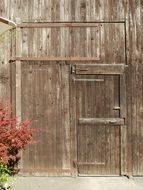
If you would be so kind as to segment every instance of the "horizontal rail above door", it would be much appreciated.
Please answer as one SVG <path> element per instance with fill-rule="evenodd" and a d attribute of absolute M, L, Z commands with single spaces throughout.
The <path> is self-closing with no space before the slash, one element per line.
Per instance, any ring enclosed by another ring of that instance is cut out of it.
<path fill-rule="evenodd" d="M 120 75 L 124 73 L 125 69 L 128 66 L 124 64 L 89 64 L 91 65 L 85 64 L 87 65 L 83 64 L 78 64 L 80 65 L 75 65 L 75 73 L 78 75 L 84 75 L 82 74 L 86 75 L 91 74 L 89 75 L 94 74 L 107 74 Z"/>
<path fill-rule="evenodd" d="M 121 125 L 124 125 L 124 119 L 122 118 L 79 118 L 79 124 L 84 125 L 108 125 L 115 126 L 119 125 L 117 126 Z"/>
<path fill-rule="evenodd" d="M 98 27 L 102 26 L 102 23 L 91 23 L 93 22 L 89 23 L 43 23 L 45 22 L 41 23 L 36 22 L 34 23 L 26 23 L 18 24 L 17 27 L 20 28 L 45 28 L 60 27 Z"/>
<path fill-rule="evenodd" d="M 98 57 L 14 57 L 16 58 L 11 58 L 10 60 L 11 62 L 14 61 L 12 62 L 17 61 L 98 61 L 101 59 Z"/>

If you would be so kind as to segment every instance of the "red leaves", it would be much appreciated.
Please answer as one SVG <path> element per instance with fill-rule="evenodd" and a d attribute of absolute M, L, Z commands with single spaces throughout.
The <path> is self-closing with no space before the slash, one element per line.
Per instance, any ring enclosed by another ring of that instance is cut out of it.
<path fill-rule="evenodd" d="M 29 127 L 31 123 L 30 121 L 25 121 L 19 124 L 17 124 L 17 121 L 15 117 L 11 117 L 11 113 L 9 108 L 8 110 L 8 107 L 3 107 L 0 103 L 0 162 L 2 162 L 8 165 L 11 169 L 12 170 L 19 160 L 20 159 L 18 155 L 18 154 L 20 150 L 25 148 L 26 146 L 27 145 L 34 142 L 33 139 L 32 135 L 35 130 Z"/>

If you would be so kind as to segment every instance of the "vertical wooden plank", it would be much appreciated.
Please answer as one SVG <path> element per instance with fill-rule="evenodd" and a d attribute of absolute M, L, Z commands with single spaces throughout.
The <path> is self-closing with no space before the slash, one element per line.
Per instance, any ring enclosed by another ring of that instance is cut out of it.
<path fill-rule="evenodd" d="M 14 21 L 17 22 L 18 18 L 21 22 L 26 19 L 25 18 L 28 14 L 28 12 L 25 16 L 23 13 L 22 6 L 22 1 L 20 0 L 14 0 L 16 1 L 12 1 L 8 2 L 10 3 L 10 11 L 9 9 L 10 13 L 10 17 L 9 18 Z"/>
<path fill-rule="evenodd" d="M 89 21 L 100 21 L 100 16 L 101 12 L 100 14 L 100 8 L 103 12 L 103 10 L 101 6 L 101 2 L 96 0 L 93 0 L 89 3 L 91 3 L 90 14 L 91 16 Z"/>
<path fill-rule="evenodd" d="M 46 52 L 48 57 L 49 56 L 50 57 L 52 53 L 51 50 L 51 46 L 52 48 L 51 43 L 52 43 L 51 38 L 52 34 L 52 30 L 53 29 L 49 28 L 47 30 L 47 39 L 45 43 L 46 47 Z"/>
<path fill-rule="evenodd" d="M 77 0 L 74 5 L 75 7 L 75 21 L 80 21 L 80 0 Z"/>
<path fill-rule="evenodd" d="M 79 20 L 82 22 L 85 22 L 86 20 L 86 0 L 80 0 L 80 16 Z"/>
<path fill-rule="evenodd" d="M 121 76 L 120 77 L 120 117 L 125 119 L 125 123 L 122 127 L 121 125 L 121 175 L 128 175 L 127 172 L 128 172 L 127 169 L 127 164 L 128 160 L 127 153 L 127 139 L 128 141 L 127 136 L 127 115 L 126 106 L 127 108 L 126 99 L 126 81 L 125 74 Z"/>
<path fill-rule="evenodd" d="M 44 3 L 42 0 L 39 0 L 38 5 L 38 21 L 42 21 L 43 17 L 42 19 L 42 14 L 44 11 L 45 10 Z"/>
<path fill-rule="evenodd" d="M 142 1 L 138 0 L 140 1 L 133 2 L 135 1 L 127 1 L 128 3 L 128 27 L 129 35 L 128 37 L 129 41 L 128 46 L 129 50 L 127 49 L 129 51 L 128 56 L 128 62 L 132 64 L 130 65 L 129 65 L 131 69 L 131 73 L 128 75 L 129 79 L 127 80 L 131 80 L 131 85 L 132 89 L 128 89 L 128 96 L 131 92 L 131 103 L 132 107 L 131 108 L 132 112 L 128 115 L 128 119 L 130 122 L 130 129 L 128 132 L 129 139 L 130 141 L 129 145 L 131 148 L 127 150 L 130 150 L 129 154 L 132 150 L 132 159 L 130 162 L 129 168 L 133 167 L 132 168 L 132 174 L 135 175 L 141 175 L 142 173 L 143 172 L 139 169 L 141 168 L 139 152 L 139 144 L 138 139 L 141 143 L 142 139 L 142 138 L 139 133 L 140 129 L 140 108 L 138 107 L 139 103 L 141 105 L 142 98 L 140 97 L 142 80 L 139 80 L 139 75 L 143 72 L 140 70 L 139 74 L 138 72 L 139 66 L 142 61 L 142 52 L 141 48 L 142 32 Z"/>
<path fill-rule="evenodd" d="M 70 144 L 70 118 L 69 107 L 70 109 L 69 100 L 69 66 L 63 65 L 61 65 L 61 97 L 61 109 L 62 117 L 61 115 L 62 123 L 62 133 L 61 133 L 63 144 L 62 149 L 63 147 L 62 167 L 64 169 L 70 169 L 71 165 L 71 160 L 70 153 L 71 149 Z"/>
<path fill-rule="evenodd" d="M 136 119 L 137 113 L 137 109 L 136 104 L 137 106 L 137 100 L 136 96 L 137 92 L 136 85 L 137 80 L 136 71 L 137 67 L 136 65 L 132 65 L 132 139 L 133 143 L 132 148 L 133 158 L 132 162 L 133 161 L 132 165 L 133 163 L 133 167 L 132 170 L 133 168 L 132 172 L 133 170 L 133 175 L 137 175 L 138 173 L 138 152 L 137 137 L 138 139 L 137 134 L 137 123 Z"/>
<path fill-rule="evenodd" d="M 26 22 L 30 21 L 29 20 L 29 13 L 30 9 L 28 5 L 28 3 L 31 3 L 27 0 L 23 1 L 22 2 L 22 7 L 20 11 L 21 13 L 22 11 L 22 18 L 20 18 Z"/>
<path fill-rule="evenodd" d="M 131 94 L 132 90 L 132 79 L 131 81 L 132 75 L 132 67 L 130 63 L 129 66 L 126 72 L 126 91 L 127 89 L 126 95 L 127 115 L 126 123 L 127 129 L 127 153 L 128 157 L 127 166 L 127 171 L 128 175 L 132 176 L 132 116 L 131 118 L 132 112 L 132 92 Z"/>
<path fill-rule="evenodd" d="M 42 43 L 41 41 L 42 45 L 41 56 L 47 56 L 47 42 L 48 36 L 47 38 L 48 35 L 46 27 L 45 29 L 41 30 L 42 36 Z"/>
<path fill-rule="evenodd" d="M 138 160 L 135 161 L 137 162 L 138 174 L 136 175 L 143 175 L 143 173 L 142 169 L 141 169 L 143 165 L 142 162 L 142 157 L 143 153 L 142 148 L 141 148 L 143 144 L 142 143 L 143 136 L 141 130 L 142 132 L 142 111 L 141 113 L 142 107 L 142 79 L 143 81 L 142 76 L 143 75 L 139 72 L 142 71 L 142 65 L 140 64 L 138 64 L 138 67 L 136 75 L 137 75 L 137 79 L 136 83 L 137 82 L 136 86 L 137 90 L 137 106 L 136 104 L 137 108 L 137 114 L 136 118 L 137 122 L 137 140 L 136 138 L 137 142 L 138 150 L 137 149 L 138 156 Z"/>
<path fill-rule="evenodd" d="M 65 21 L 65 0 L 61 0 L 60 3 L 60 21 L 63 22 Z"/>
<path fill-rule="evenodd" d="M 59 22 L 60 20 L 60 1 L 58 0 L 52 0 L 51 3 L 52 3 L 51 10 L 51 21 L 54 22 Z"/>
<path fill-rule="evenodd" d="M 4 35 L 0 36 L 0 101 L 1 101 L 5 104 L 10 104 L 11 99 L 10 86 L 10 68 L 9 61 L 11 54 L 11 32 L 7 31 Z M 2 0 L 0 3 L 0 16 L 7 18 L 9 18 L 9 2 L 4 0 Z"/>
<path fill-rule="evenodd" d="M 143 175 L 143 170 L 141 170 L 141 167 L 143 167 L 142 160 L 142 158 L 143 152 L 141 148 L 143 144 L 142 142 L 143 136 L 141 132 L 142 120 L 141 114 L 142 104 L 142 98 L 143 100 L 142 91 L 142 73 L 141 75 L 142 67 L 141 65 L 142 61 L 142 25 L 143 21 L 142 18 L 141 9 L 143 9 L 141 2 L 141 0 L 140 0 L 136 2 L 136 18 L 138 22 L 136 24 L 136 31 L 137 29 L 136 38 L 136 58 L 138 61 L 138 66 L 136 76 L 137 74 L 137 87 L 136 85 L 137 91 L 137 125 L 137 130 L 138 142 L 137 140 L 138 148 L 138 175 Z"/>
<path fill-rule="evenodd" d="M 0 3 L 0 14 L 1 16 L 9 18 L 9 12 L 10 8 L 9 10 L 10 6 L 10 3 L 8 1 L 2 0 Z"/>
<path fill-rule="evenodd" d="M 10 104 L 10 68 L 9 61 L 11 54 L 11 33 L 12 32 L 8 31 L 7 32 L 3 34 L 2 38 L 0 40 L 0 98 L 2 102 L 3 100 L 3 104 L 4 103 Z"/>
<path fill-rule="evenodd" d="M 70 69 L 70 74 L 73 71 L 72 75 L 70 75 L 70 118 L 71 134 L 71 160 L 72 174 L 73 176 L 77 175 L 78 170 L 77 165 L 77 137 L 76 120 L 76 92 L 75 85 L 72 79 L 73 78 L 75 74 L 74 75 L 74 71 L 71 66 Z"/>
<path fill-rule="evenodd" d="M 130 41 L 130 17 L 129 4 L 129 0 L 126 0 L 126 18 L 125 27 L 125 31 L 126 39 L 125 37 L 126 45 L 126 63 L 128 66 L 128 68 L 126 72 L 126 91 L 127 89 L 126 96 L 127 114 L 126 124 L 127 128 L 127 153 L 128 157 L 127 166 L 127 171 L 128 175 L 132 176 L 132 133 L 132 116 L 131 118 L 132 112 L 132 97 L 131 93 L 132 89 L 132 79 L 131 81 L 132 75 L 131 58 L 130 50 L 131 46 Z"/>
<path fill-rule="evenodd" d="M 140 88 L 139 101 L 138 105 L 140 105 L 139 114 L 140 118 L 139 116 L 139 136 L 140 136 L 139 140 L 139 155 L 140 159 L 139 166 L 139 174 L 142 175 L 143 175 L 143 163 L 142 165 L 143 161 L 143 151 L 142 147 L 143 143 L 141 143 L 140 142 L 142 142 L 143 136 L 143 130 L 142 126 L 143 120 L 142 122 L 143 114 L 143 79 L 142 75 L 143 71 L 143 66 L 141 63 L 139 69 L 140 75 L 139 80 L 141 81 L 140 86 L 141 84 Z M 142 58 L 143 60 L 143 55 Z"/>
<path fill-rule="evenodd" d="M 127 1 L 129 2 L 129 26 L 130 44 L 130 58 L 129 60 L 131 64 L 129 65 L 131 69 L 130 77 L 131 83 L 131 89 L 129 89 L 128 94 L 131 93 L 131 116 L 130 114 L 131 120 L 131 131 L 132 149 L 132 174 L 136 175 L 137 173 L 136 168 L 135 161 L 137 157 L 136 155 L 137 151 L 136 142 L 136 92 L 137 90 L 135 86 L 136 82 L 136 61 L 135 56 L 136 48 L 135 50 L 136 38 L 136 29 L 135 24 L 136 26 L 135 15 L 135 2 L 131 1 Z"/>
<path fill-rule="evenodd" d="M 22 31 L 21 29 L 22 40 L 21 38 L 22 42 L 19 41 L 19 43 L 22 43 L 22 56 L 23 56 L 27 57 L 28 55 L 28 47 L 29 43 L 28 36 L 29 32 L 28 34 L 28 29 L 23 29 Z"/>
<path fill-rule="evenodd" d="M 45 11 L 43 12 L 43 21 L 46 21 L 44 20 L 51 22 L 51 10 L 52 12 L 51 7 L 52 3 L 50 2 L 53 0 L 46 0 L 45 3 L 44 7 L 45 5 Z M 47 18 L 44 19 L 45 16 Z"/>
<path fill-rule="evenodd" d="M 104 6 L 104 20 L 109 21 L 124 20 L 126 15 L 125 11 L 126 9 L 126 0 L 117 1 L 107 0 L 103 2 L 105 3 Z"/>
<path fill-rule="evenodd" d="M 40 0 L 33 0 L 33 4 L 31 13 L 33 18 L 32 17 L 32 22 L 38 22 L 39 20 L 38 15 L 39 11 L 38 7 L 39 3 Z"/>
<path fill-rule="evenodd" d="M 16 70 L 15 68 L 16 76 L 16 115 L 18 123 L 20 123 L 22 121 L 21 114 L 21 95 L 22 97 L 21 90 L 21 63 L 20 61 L 16 61 Z M 16 30 L 16 56 L 21 56 L 22 54 L 22 32 L 20 28 Z M 22 159 L 19 165 L 20 168 L 24 167 L 23 166 Z M 19 25 L 20 20 L 18 19 L 17 21 Z M 22 156 L 22 151 L 21 153 L 21 158 Z"/>
<path fill-rule="evenodd" d="M 16 61 L 16 115 L 19 122 L 21 121 L 21 63 L 20 61 Z M 18 29 L 16 32 L 16 54 L 17 56 L 21 56 L 22 46 L 21 42 L 22 43 L 21 29 Z"/>
<path fill-rule="evenodd" d="M 43 43 L 43 38 L 42 31 L 46 30 L 44 29 L 40 29 L 42 28 L 38 29 L 37 30 L 37 56 L 40 57 L 42 56 L 43 52 L 43 44 L 42 41 Z"/>
<path fill-rule="evenodd" d="M 70 7 L 71 5 L 71 22 L 74 22 L 75 20 L 75 10 L 76 12 L 75 7 L 75 1 L 71 0 Z"/>

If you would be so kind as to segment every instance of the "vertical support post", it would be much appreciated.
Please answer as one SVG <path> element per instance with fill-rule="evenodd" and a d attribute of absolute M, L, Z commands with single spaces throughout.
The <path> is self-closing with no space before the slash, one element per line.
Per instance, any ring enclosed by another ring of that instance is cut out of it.
<path fill-rule="evenodd" d="M 132 79 L 131 81 L 132 74 L 131 67 L 132 69 L 131 62 L 131 50 L 130 48 L 132 47 L 130 43 L 130 31 L 132 31 L 133 23 L 131 21 L 130 4 L 131 4 L 130 0 L 126 0 L 126 13 L 125 30 L 125 39 L 126 61 L 126 65 L 128 65 L 128 72 L 126 74 L 126 82 L 127 86 L 126 90 L 128 95 L 127 98 L 127 108 L 128 112 L 127 121 L 128 125 L 127 132 L 128 137 L 127 142 L 127 152 L 128 158 L 127 167 L 127 171 L 128 175 L 132 176 L 133 175 L 132 156 L 132 119 L 131 115 L 132 110 L 131 107 L 132 103 L 131 92 Z"/>
<path fill-rule="evenodd" d="M 16 115 L 19 123 L 20 121 L 21 123 L 21 61 L 16 61 Z M 17 28 L 16 31 L 16 56 L 21 56 L 22 50 L 22 39 L 21 28 Z M 19 25 L 20 21 L 20 20 L 18 20 L 17 22 Z"/>
<path fill-rule="evenodd" d="M 16 61 L 16 115 L 18 123 L 20 123 L 22 119 L 21 118 L 21 61 Z M 22 35 L 21 28 L 17 28 L 19 29 L 16 29 L 16 56 L 21 56 L 22 52 Z M 16 23 L 19 24 L 20 24 L 20 20 L 18 19 Z M 19 166 L 21 168 L 23 164 L 22 165 L 22 160 Z M 21 155 L 22 157 L 22 153 L 21 151 Z"/>
<path fill-rule="evenodd" d="M 120 76 L 120 108 L 121 106 L 120 113 L 120 117 L 123 118 L 124 118 L 125 122 L 123 126 L 121 126 L 121 175 L 128 175 L 127 172 L 127 126 L 126 121 L 127 117 L 126 108 L 126 85 L 125 74 L 124 74 Z"/>
<path fill-rule="evenodd" d="M 70 71 L 70 115 L 71 137 L 71 160 L 72 174 L 73 176 L 77 176 L 78 175 L 77 160 L 77 136 L 76 119 L 76 89 L 75 84 L 72 79 L 75 75 L 75 73 L 73 69 L 73 66 L 71 66 Z"/>

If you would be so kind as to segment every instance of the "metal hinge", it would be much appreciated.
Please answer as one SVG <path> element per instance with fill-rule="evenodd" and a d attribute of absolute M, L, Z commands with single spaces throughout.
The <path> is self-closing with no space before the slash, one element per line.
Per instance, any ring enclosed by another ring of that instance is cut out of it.
<path fill-rule="evenodd" d="M 78 167 L 77 161 L 73 161 L 73 167 L 76 168 Z"/>
<path fill-rule="evenodd" d="M 76 70 L 74 65 L 71 65 L 71 74 L 75 74 L 75 70 Z"/>

